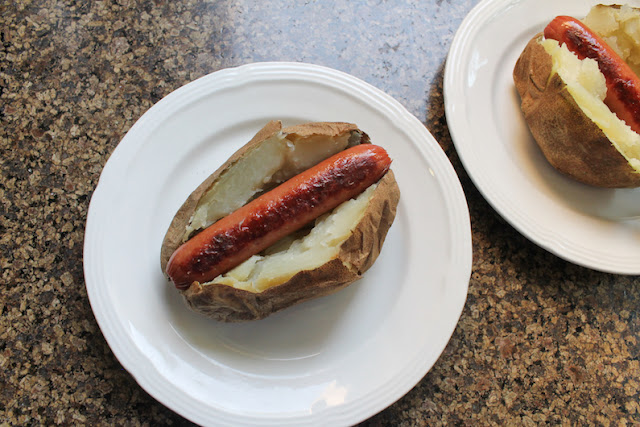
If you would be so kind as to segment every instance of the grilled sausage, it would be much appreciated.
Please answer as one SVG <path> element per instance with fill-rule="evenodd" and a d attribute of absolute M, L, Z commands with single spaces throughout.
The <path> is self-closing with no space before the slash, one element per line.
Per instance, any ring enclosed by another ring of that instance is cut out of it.
<path fill-rule="evenodd" d="M 167 265 L 166 272 L 178 289 L 186 289 L 195 281 L 202 283 L 207 282 L 235 267 L 247 259 L 265 249 L 283 237 L 303 227 L 318 217 L 359 194 L 380 179 L 390 167 L 391 161 L 384 149 L 373 144 L 362 144 L 343 151 L 292 178 L 213 224 L 186 242 L 173 253 Z"/>

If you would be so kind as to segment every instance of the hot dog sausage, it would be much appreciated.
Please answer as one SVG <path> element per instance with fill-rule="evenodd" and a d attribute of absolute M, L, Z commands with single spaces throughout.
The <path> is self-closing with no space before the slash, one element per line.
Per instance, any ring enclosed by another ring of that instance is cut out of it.
<path fill-rule="evenodd" d="M 605 101 L 610 110 L 627 123 L 635 132 L 640 133 L 640 79 L 622 59 L 605 41 L 581 22 L 572 17 L 564 16 L 558 16 L 549 23 L 544 31 L 544 36 L 566 44 L 568 49 L 577 55 L 580 59 L 589 58 L 596 60 L 606 80 L 607 90 Z"/>
<path fill-rule="evenodd" d="M 187 289 L 195 280 L 201 283 L 209 281 L 233 268 L 252 256 L 262 251 L 283 237 L 301 228 L 316 218 L 359 194 L 380 179 L 390 167 L 391 161 L 383 148 L 370 144 L 362 144 L 343 151 L 294 177 L 213 224 L 178 248 L 169 259 L 166 270 L 167 274 L 178 289 Z"/>

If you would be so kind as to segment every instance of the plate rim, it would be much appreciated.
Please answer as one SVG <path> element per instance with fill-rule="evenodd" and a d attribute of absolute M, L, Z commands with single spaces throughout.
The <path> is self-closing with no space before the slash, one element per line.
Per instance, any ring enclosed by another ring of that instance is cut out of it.
<path fill-rule="evenodd" d="M 445 66 L 443 92 L 445 103 L 445 113 L 453 143 L 464 167 L 473 182 L 484 198 L 500 216 L 525 237 L 538 246 L 564 260 L 583 267 L 606 273 L 625 275 L 640 275 L 640 263 L 626 262 L 608 262 L 591 248 L 576 248 L 562 235 L 538 222 L 536 217 L 520 209 L 516 203 L 512 203 L 507 199 L 494 178 L 489 176 L 478 163 L 473 145 L 466 142 L 466 135 L 472 130 L 459 110 L 468 111 L 462 100 L 465 93 L 460 70 L 464 70 L 468 63 L 468 52 L 476 34 L 485 28 L 494 16 L 514 8 L 533 5 L 533 0 L 481 0 L 463 20 L 453 39 Z M 574 1 L 561 4 L 567 9 L 574 8 L 578 5 L 585 6 L 583 2 Z M 591 217 L 601 222 L 605 219 Z M 589 6 L 598 3 L 591 0 Z M 537 2 L 537 8 L 542 6 Z"/>
<path fill-rule="evenodd" d="M 140 366 L 137 362 L 145 355 L 121 345 L 117 333 L 119 319 L 101 297 L 100 290 L 93 285 L 101 270 L 90 267 L 93 254 L 99 252 L 99 241 L 93 238 L 99 217 L 98 213 L 108 177 L 114 165 L 127 154 L 126 150 L 135 148 L 133 137 L 156 118 L 157 112 L 172 107 L 203 85 L 230 83 L 234 86 L 241 84 L 238 79 L 251 82 L 258 76 L 290 71 L 281 77 L 302 80 L 311 75 L 327 86 L 329 81 L 339 81 L 347 89 L 366 93 L 380 101 L 384 101 L 383 106 L 403 118 L 408 126 L 406 131 L 417 148 L 435 150 L 440 153 L 438 161 L 433 161 L 441 176 L 435 180 L 445 199 L 451 227 L 452 248 L 458 246 L 459 255 L 455 262 L 456 269 L 450 282 L 459 282 L 458 309 L 451 318 L 451 324 L 438 355 L 428 366 L 417 364 L 399 377 L 410 377 L 409 381 L 396 382 L 393 394 L 382 401 L 361 402 L 359 410 L 348 413 L 344 411 L 323 412 L 322 415 L 332 415 L 333 422 L 342 423 L 359 422 L 376 414 L 395 402 L 408 392 L 427 374 L 443 352 L 453 333 L 465 306 L 472 266 L 471 226 L 468 208 L 462 187 L 453 167 L 435 139 L 421 122 L 392 97 L 362 80 L 341 71 L 318 65 L 296 62 L 258 62 L 220 70 L 194 80 L 168 94 L 143 114 L 124 136 L 107 161 L 92 195 L 87 214 L 83 252 L 84 257 L 83 266 L 88 297 L 98 324 L 114 355 L 141 387 L 160 403 L 187 419 L 204 424 L 212 419 L 208 416 L 202 416 L 202 411 L 187 410 L 175 402 L 158 397 L 158 390 L 164 383 L 146 372 L 156 370 L 149 366 Z M 270 418 L 260 418 L 260 425 L 281 424 L 289 420 Z M 227 415 L 231 417 L 226 422 L 238 424 L 237 414 L 227 412 L 216 416 Z M 295 424 L 317 422 L 317 419 L 294 419 Z M 239 422 L 256 421 L 252 416 Z M 209 412 L 221 412 L 216 408 L 209 408 Z M 436 145 L 431 147 L 423 146 L 426 144 Z M 223 417 L 217 421 L 225 421 Z"/>

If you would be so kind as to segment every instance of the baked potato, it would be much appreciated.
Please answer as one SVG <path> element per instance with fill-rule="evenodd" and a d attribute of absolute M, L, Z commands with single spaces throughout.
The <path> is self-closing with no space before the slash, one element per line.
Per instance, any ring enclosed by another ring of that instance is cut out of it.
<path fill-rule="evenodd" d="M 321 216 L 305 228 L 283 238 L 260 253 L 251 257 L 234 268 L 205 283 L 195 281 L 180 291 L 188 306 L 195 311 L 219 321 L 234 322 L 260 319 L 297 303 L 333 293 L 359 279 L 378 257 L 387 233 L 394 220 L 400 192 L 392 171 L 388 170 L 381 179 L 356 197 L 341 204 L 330 212 Z M 166 233 L 161 250 L 161 269 L 166 273 L 168 261 L 178 247 L 203 230 L 283 182 L 335 154 L 355 145 L 370 143 L 368 136 L 354 125 L 346 123 L 311 123 L 284 128 L 279 121 L 272 121 L 191 193 L 175 215 Z"/>
<path fill-rule="evenodd" d="M 513 72 L 515 87 L 521 98 L 521 109 L 530 130 L 545 157 L 554 168 L 573 179 L 593 186 L 616 188 L 640 186 L 640 135 L 616 115 L 604 102 L 607 92 L 605 77 L 595 60 L 588 58 L 581 60 L 566 45 L 539 33 L 531 39 L 518 59 Z M 623 6 L 608 6 L 598 5 L 591 10 L 583 22 L 610 44 L 611 48 L 637 73 L 640 67 L 640 9 Z"/>

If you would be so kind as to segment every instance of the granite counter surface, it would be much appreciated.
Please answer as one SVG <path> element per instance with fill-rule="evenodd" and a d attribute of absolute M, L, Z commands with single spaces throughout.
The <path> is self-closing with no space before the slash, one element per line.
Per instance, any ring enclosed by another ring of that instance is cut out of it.
<path fill-rule="evenodd" d="M 568 263 L 534 245 L 505 222 L 482 197 L 463 168 L 453 146 L 444 115 L 443 78 L 445 59 L 456 30 L 476 0 L 304 1 L 106 1 L 86 2 L 34 0 L 0 3 L 0 210 L 0 240 L 3 290 L 0 299 L 0 425 L 186 425 L 191 424 L 150 397 L 120 365 L 101 334 L 88 301 L 83 274 L 83 237 L 88 204 L 105 162 L 125 133 L 150 106 L 183 84 L 219 69 L 259 61 L 300 61 L 328 66 L 351 74 L 389 93 L 426 125 L 442 147 L 459 175 L 468 201 L 472 226 L 474 260 L 467 301 L 458 325 L 445 351 L 430 372 L 404 397 L 362 425 L 640 425 L 640 341 L 640 278 L 597 272 Z"/>

